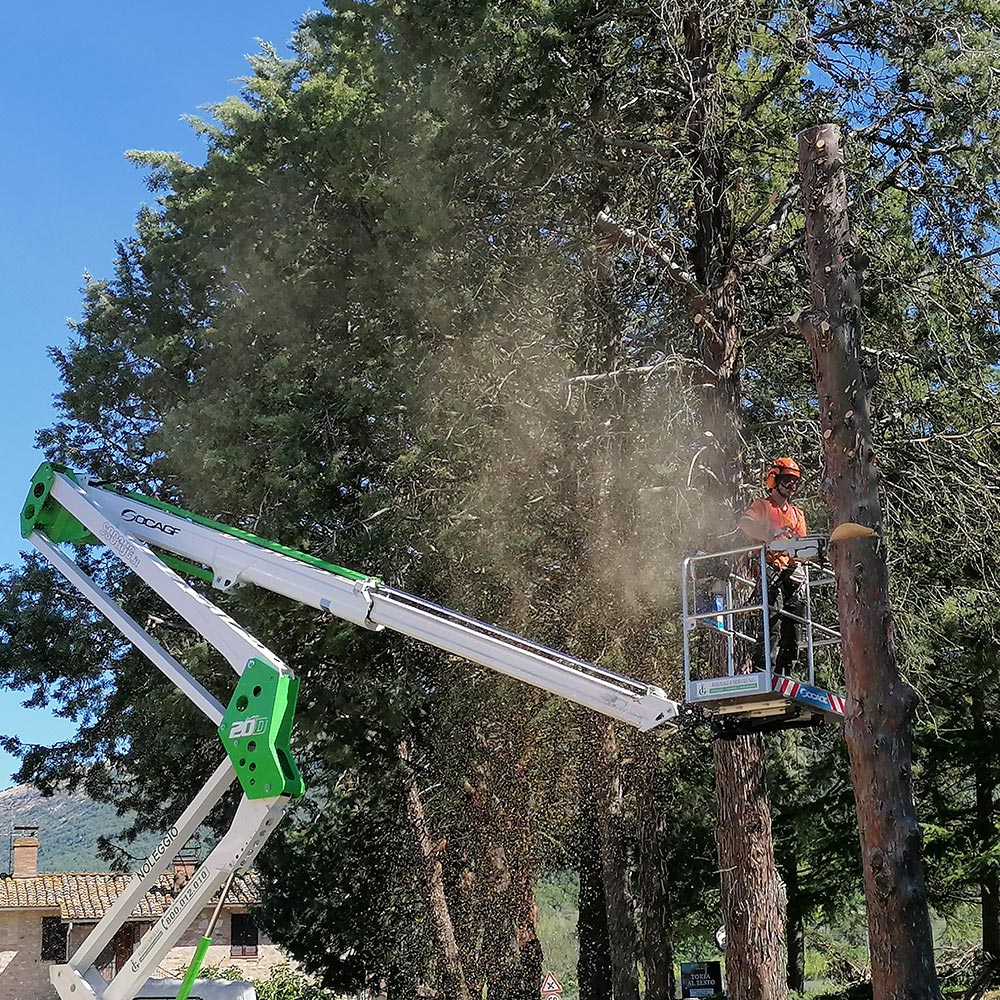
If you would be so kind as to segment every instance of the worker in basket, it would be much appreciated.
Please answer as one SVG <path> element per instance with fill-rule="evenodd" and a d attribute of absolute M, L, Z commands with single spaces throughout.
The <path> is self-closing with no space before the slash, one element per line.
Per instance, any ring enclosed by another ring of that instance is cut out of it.
<path fill-rule="evenodd" d="M 769 627 L 771 642 L 771 660 L 774 673 L 790 674 L 797 660 L 800 631 L 800 623 L 787 615 L 802 618 L 804 610 L 802 587 L 804 577 L 801 567 L 787 552 L 769 550 L 766 554 Z M 739 522 L 739 528 L 752 542 L 767 545 L 774 541 L 805 536 L 807 532 L 805 517 L 801 509 L 792 502 L 802 483 L 803 477 L 799 464 L 791 457 L 782 457 L 775 460 L 767 472 L 765 483 L 768 493 L 751 504 Z M 754 652 L 755 668 L 764 669 L 764 642 L 761 634 Z"/>

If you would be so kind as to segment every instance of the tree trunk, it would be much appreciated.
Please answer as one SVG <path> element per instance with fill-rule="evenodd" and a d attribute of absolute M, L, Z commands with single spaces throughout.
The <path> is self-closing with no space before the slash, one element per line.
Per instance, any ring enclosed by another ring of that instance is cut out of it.
<path fill-rule="evenodd" d="M 731 741 L 718 740 L 715 744 L 717 795 L 717 841 L 722 887 L 723 914 L 727 937 L 726 958 L 726 981 L 728 996 L 734 1000 L 779 1000 L 787 995 L 783 924 L 781 909 L 782 891 L 774 861 L 770 806 L 767 792 L 764 741 L 760 735 L 743 735 Z"/>
<path fill-rule="evenodd" d="M 854 523 L 873 531 L 831 543 L 831 556 L 836 577 L 848 709 L 845 729 L 861 837 L 874 1000 L 939 998 L 932 940 L 920 854 L 921 838 L 911 794 L 912 720 L 916 696 L 898 673 L 893 644 L 885 555 L 878 531 L 881 513 L 864 374 L 860 360 L 860 296 L 852 261 L 855 246 L 847 216 L 847 193 L 837 125 L 821 125 L 799 134 L 799 163 L 802 179 L 812 296 L 811 311 L 798 320 L 812 355 L 826 468 L 821 490 L 837 525 Z"/>
<path fill-rule="evenodd" d="M 620 769 L 620 758 L 615 737 L 615 722 L 600 723 L 600 747 L 593 777 L 597 786 L 598 818 L 601 852 L 601 864 L 606 898 L 614 1000 L 639 1000 L 637 957 L 637 933 L 631 896 L 628 889 L 628 859 L 621 828 L 623 808 L 623 796 Z"/>
<path fill-rule="evenodd" d="M 686 117 L 686 154 L 690 163 L 695 221 L 690 256 L 694 282 L 649 237 L 614 222 L 605 212 L 599 212 L 595 225 L 604 235 L 662 261 L 665 273 L 684 291 L 691 311 L 703 437 L 697 460 L 709 470 L 703 481 L 707 508 L 717 511 L 719 525 L 729 521 L 736 510 L 742 469 L 742 439 L 739 431 L 742 352 L 738 290 L 739 274 L 730 257 L 737 236 L 730 206 L 730 176 L 727 143 L 720 126 L 724 117 L 717 103 L 722 92 L 710 28 L 702 7 L 690 4 L 683 13 L 684 52 L 688 67 L 691 104 Z M 785 999 L 785 960 L 781 948 L 772 946 L 773 929 L 782 925 L 770 825 L 750 820 L 768 843 L 756 846 L 740 835 L 744 821 L 739 804 L 750 803 L 756 815 L 770 813 L 760 743 L 739 740 L 715 747 L 720 857 L 727 924 L 727 966 L 747 970 L 731 983 L 731 1000 Z M 759 783 L 747 790 L 738 784 L 748 775 Z M 691 540 L 710 549 L 719 537 Z M 738 925 L 728 926 L 730 913 L 743 915 Z"/>
<path fill-rule="evenodd" d="M 542 976 L 542 949 L 537 934 L 537 908 L 534 895 L 532 872 L 510 856 L 507 850 L 498 842 L 493 845 L 490 853 L 491 877 L 492 882 L 484 909 L 483 933 L 486 974 L 486 994 L 496 1000 L 537 1000 Z"/>
<path fill-rule="evenodd" d="M 519 978 L 515 995 L 522 1000 L 538 1000 L 543 973 L 543 949 L 537 933 L 538 910 L 532 882 L 530 878 L 522 887 L 523 897 L 517 932 L 517 939 L 519 954 Z"/>
<path fill-rule="evenodd" d="M 642 749 L 645 756 L 641 786 L 638 791 L 638 879 L 642 941 L 642 956 L 645 979 L 644 1000 L 673 1000 L 675 989 L 673 949 L 673 934 L 666 838 L 666 819 L 663 790 L 658 779 L 659 756 L 655 743 L 646 743 Z"/>
<path fill-rule="evenodd" d="M 476 831 L 467 844 L 467 853 L 454 893 L 461 919 L 459 941 L 462 963 L 470 993 L 477 995 L 484 989 L 495 1000 L 537 1000 L 542 973 L 543 952 L 537 933 L 538 911 L 533 887 L 537 866 L 526 818 L 534 813 L 524 758 L 513 763 L 497 746 L 489 765 L 475 765 L 465 783 L 469 829 Z M 510 742 L 516 749 L 521 743 L 515 738 Z"/>
<path fill-rule="evenodd" d="M 593 755 L 587 751 L 584 757 L 585 765 L 581 770 L 578 867 L 580 880 L 578 926 L 579 955 L 577 968 L 580 1000 L 612 1000 L 611 956 L 606 901 L 602 870 L 598 810 L 593 781 Z"/>
<path fill-rule="evenodd" d="M 984 857 L 992 848 L 996 839 L 996 822 L 994 812 L 996 788 L 992 762 L 985 752 L 975 755 L 973 764 L 975 788 L 976 846 L 980 857 Z M 994 866 L 985 867 L 980 880 L 982 931 L 982 949 L 987 962 L 1000 960 L 1000 887 Z M 978 685 L 972 693 L 973 745 L 985 748 L 989 745 L 985 718 L 986 692 Z"/>
<path fill-rule="evenodd" d="M 486 993 L 498 1000 L 512 1000 L 516 986 L 519 965 L 515 932 L 511 915 L 511 898 L 513 883 L 503 839 L 491 830 L 493 835 L 487 851 L 488 879 L 483 906 L 483 946 L 486 974 Z"/>
<path fill-rule="evenodd" d="M 441 863 L 438 859 L 438 848 L 429 833 L 420 795 L 409 759 L 408 746 L 404 740 L 398 747 L 407 818 L 413 837 L 419 863 L 419 878 L 427 906 L 437 955 L 443 1000 L 470 1000 L 466 984 L 458 946 L 445 892 Z"/>
<path fill-rule="evenodd" d="M 803 992 L 805 988 L 805 957 L 804 908 L 800 890 L 797 863 L 794 856 L 788 856 L 787 863 L 782 865 L 786 895 L 786 922 L 787 958 L 786 976 L 789 989 L 798 992 Z"/>
<path fill-rule="evenodd" d="M 685 54 L 690 70 L 693 99 L 687 129 L 693 173 L 696 220 L 692 262 L 698 284 L 707 291 L 703 302 L 694 301 L 696 353 L 711 376 L 701 388 L 701 410 L 715 486 L 712 492 L 721 517 L 735 509 L 741 466 L 739 423 L 739 385 L 742 357 L 736 285 L 738 279 L 729 259 L 735 229 L 729 205 L 729 174 L 726 150 L 719 133 L 718 72 L 710 28 L 701 7 L 691 6 L 683 19 Z M 730 1000 L 783 1000 L 787 994 L 777 873 L 775 869 L 763 746 L 758 737 L 717 742 L 714 751 L 716 767 L 717 836 L 727 938 L 726 963 Z"/>

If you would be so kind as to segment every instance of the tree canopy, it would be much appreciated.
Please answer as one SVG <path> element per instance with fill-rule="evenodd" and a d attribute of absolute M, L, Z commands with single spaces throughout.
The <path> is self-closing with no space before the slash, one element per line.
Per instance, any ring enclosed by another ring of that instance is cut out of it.
<path fill-rule="evenodd" d="M 984 907 L 984 948 L 1000 947 L 995 770 L 982 760 L 996 722 L 983 694 L 995 676 L 992 525 L 999 508 L 997 417 L 997 11 L 993 3 L 715 3 L 656 8 L 573 0 L 405 4 L 332 0 L 300 22 L 290 59 L 262 48 L 240 92 L 191 125 L 206 141 L 202 165 L 162 152 L 132 152 L 156 199 L 119 246 L 115 274 L 88 282 L 69 348 L 52 352 L 63 381 L 57 422 L 38 436 L 46 456 L 361 571 L 681 694 L 677 572 L 684 554 L 709 540 L 725 542 L 774 453 L 797 453 L 822 491 L 820 418 L 808 352 L 790 320 L 809 300 L 794 135 L 822 120 L 844 127 L 864 343 L 903 671 L 919 693 L 916 778 L 932 898 L 944 912 L 968 901 Z M 617 951 L 580 991 L 625 1000 L 638 962 L 653 982 L 652 933 L 707 937 L 720 922 L 712 853 L 711 752 L 697 725 L 668 743 L 605 734 L 588 715 L 399 639 L 308 616 L 281 599 L 238 593 L 217 600 L 276 646 L 303 681 L 295 744 L 311 793 L 264 861 L 269 889 L 264 912 L 277 939 L 337 990 L 383 976 L 400 996 L 443 981 L 446 964 L 423 885 L 437 863 L 467 991 L 531 996 L 534 879 L 547 870 L 581 871 L 581 932 L 615 939 Z M 59 748 L 25 748 L 22 780 L 75 783 L 137 812 L 136 829 L 159 827 L 215 765 L 210 728 L 64 586 L 32 560 L 8 573 L 0 613 L 2 681 L 78 721 L 78 736 Z M 828 734 L 780 737 L 768 744 L 778 862 L 789 889 L 789 917 L 832 916 L 860 882 L 843 751 Z M 223 701 L 232 679 L 202 641 L 97 553 L 80 553 L 102 582 Z M 588 909 L 586 866 L 601 873 L 604 898 Z M 826 891 L 831 862 L 844 876 L 844 893 Z M 644 810 L 650 788 L 663 800 L 662 816 Z M 435 851 L 422 856 L 413 837 L 423 830 Z M 822 527 L 824 514 L 809 497 L 810 523 Z M 322 887 L 305 908 L 301 885 Z"/>

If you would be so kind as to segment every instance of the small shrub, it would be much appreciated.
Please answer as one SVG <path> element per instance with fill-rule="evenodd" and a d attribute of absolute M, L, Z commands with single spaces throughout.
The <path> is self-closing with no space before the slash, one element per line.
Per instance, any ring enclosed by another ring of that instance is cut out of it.
<path fill-rule="evenodd" d="M 335 994 L 319 986 L 309 977 L 293 969 L 287 965 L 281 965 L 272 968 L 266 980 L 252 980 L 259 1000 L 334 1000 Z"/>

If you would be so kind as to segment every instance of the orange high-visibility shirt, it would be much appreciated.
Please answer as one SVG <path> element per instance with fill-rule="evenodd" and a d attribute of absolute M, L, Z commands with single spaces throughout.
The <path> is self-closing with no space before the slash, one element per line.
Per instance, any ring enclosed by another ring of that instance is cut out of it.
<path fill-rule="evenodd" d="M 781 505 L 774 503 L 769 496 L 756 499 L 745 512 L 745 516 L 763 526 L 769 527 L 771 536 L 776 537 L 788 528 L 795 537 L 804 537 L 807 533 L 805 517 L 801 510 L 789 501 Z M 793 560 L 786 552 L 767 553 L 767 562 L 777 569 L 782 570 L 789 566 Z"/>

